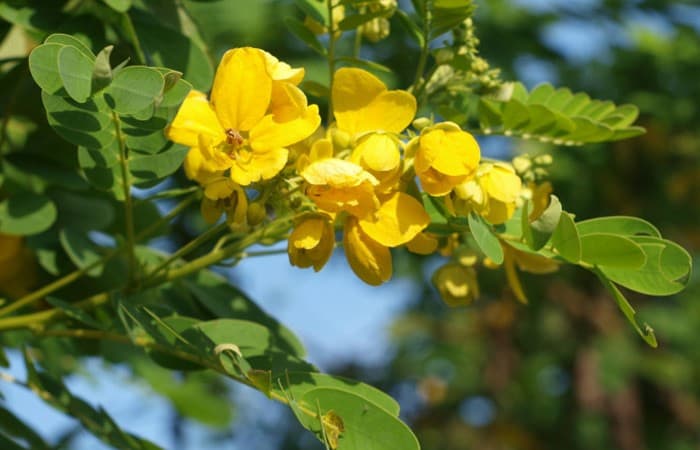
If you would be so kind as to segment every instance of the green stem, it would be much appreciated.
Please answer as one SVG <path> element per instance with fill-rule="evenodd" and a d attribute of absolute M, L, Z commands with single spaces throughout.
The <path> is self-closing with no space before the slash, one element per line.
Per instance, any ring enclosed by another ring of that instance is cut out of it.
<path fill-rule="evenodd" d="M 126 148 L 124 136 L 122 134 L 120 120 L 116 112 L 112 112 L 114 122 L 116 131 L 116 137 L 119 147 L 119 158 L 123 188 L 124 202 L 126 244 L 129 264 L 129 285 L 134 281 L 136 268 L 135 245 L 133 215 L 133 203 L 131 193 L 131 185 L 130 174 L 128 164 L 128 149 Z"/>
<path fill-rule="evenodd" d="M 203 233 L 180 248 L 163 261 L 145 277 L 147 279 L 154 278 L 164 269 L 171 265 L 176 260 L 181 258 L 201 245 L 214 238 L 219 233 L 227 228 L 227 223 L 223 223 L 211 228 Z"/>
<path fill-rule="evenodd" d="M 353 48 L 353 56 L 358 59 L 360 58 L 361 49 L 362 45 L 362 36 L 361 27 L 358 27 L 355 32 L 355 36 Z"/>
<path fill-rule="evenodd" d="M 328 100 L 327 124 L 330 125 L 333 119 L 333 100 L 332 96 L 334 80 L 335 66 L 335 51 L 336 39 L 335 34 L 337 30 L 333 18 L 333 0 L 326 0 L 329 21 L 328 28 L 329 39 L 327 60 L 328 58 L 329 82 L 329 90 L 330 94 Z"/>
<path fill-rule="evenodd" d="M 430 26 L 432 18 L 428 6 L 428 2 L 423 2 L 424 8 L 422 16 L 423 16 L 423 35 L 424 39 L 416 70 L 414 81 L 409 90 L 417 99 L 420 104 L 420 98 L 425 85 L 423 77 L 424 74 L 428 56 L 430 52 L 429 44 L 430 42 Z"/>
<path fill-rule="evenodd" d="M 147 63 L 146 57 L 137 34 L 130 16 L 129 16 L 128 12 L 125 12 L 122 17 L 124 31 L 125 31 L 134 48 L 137 57 L 138 63 L 142 65 L 146 65 Z"/>
<path fill-rule="evenodd" d="M 5 316 L 23 307 L 41 300 L 48 295 L 74 282 L 82 277 L 92 269 L 106 263 L 112 258 L 122 252 L 125 248 L 121 247 L 106 254 L 99 260 L 85 267 L 72 272 L 17 300 L 0 309 L 0 317 Z M 173 208 L 170 212 L 139 233 L 136 237 L 136 241 L 140 241 L 148 237 L 162 225 L 178 215 L 196 199 L 198 195 L 190 195 Z"/>

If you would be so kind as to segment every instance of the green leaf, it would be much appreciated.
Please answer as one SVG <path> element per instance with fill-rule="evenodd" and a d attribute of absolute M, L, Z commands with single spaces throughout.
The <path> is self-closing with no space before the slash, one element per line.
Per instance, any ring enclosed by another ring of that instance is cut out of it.
<path fill-rule="evenodd" d="M 109 7 L 120 13 L 124 13 L 130 9 L 132 1 L 130 0 L 103 0 Z"/>
<path fill-rule="evenodd" d="M 91 50 L 86 43 L 74 36 L 68 34 L 62 33 L 54 33 L 47 37 L 44 43 L 47 44 L 58 44 L 64 46 L 70 46 L 75 48 L 85 55 L 92 61 L 95 59 L 95 56 Z"/>
<path fill-rule="evenodd" d="M 94 65 L 90 59 L 75 47 L 65 46 L 58 53 L 58 69 L 61 80 L 66 91 L 70 97 L 80 103 L 84 103 L 90 96 L 92 85 L 92 76 Z"/>
<path fill-rule="evenodd" d="M 206 336 L 216 346 L 223 344 L 232 344 L 239 348 L 244 357 L 258 356 L 263 355 L 268 347 L 271 340 L 271 335 L 268 329 L 260 324 L 248 321 L 236 319 L 220 319 L 199 323 L 191 328 L 198 330 Z M 213 347 L 207 350 L 212 356 Z"/>
<path fill-rule="evenodd" d="M 32 450 L 47 450 L 50 448 L 40 435 L 11 412 L 3 407 L 0 407 L 0 429 L 2 432 L 0 435 L 6 435 L 11 436 L 29 444 Z M 2 449 L 11 448 L 3 446 Z"/>
<path fill-rule="evenodd" d="M 610 216 L 585 220 L 576 223 L 579 235 L 584 235 L 594 233 L 605 233 L 618 234 L 627 236 L 636 235 L 647 235 L 655 237 L 660 237 L 661 235 L 657 228 L 652 224 L 642 219 L 636 217 L 622 216 Z"/>
<path fill-rule="evenodd" d="M 70 228 L 77 231 L 86 232 L 92 230 L 100 230 L 106 228 L 114 221 L 115 213 L 113 205 L 109 201 L 102 197 L 98 197 L 92 194 L 78 193 L 60 190 L 56 190 L 51 193 L 51 197 L 55 203 L 58 209 L 58 217 L 57 222 L 60 226 Z"/>
<path fill-rule="evenodd" d="M 580 236 L 581 250 L 581 261 L 593 265 L 631 269 L 639 269 L 644 265 L 646 260 L 645 253 L 639 245 L 629 238 L 614 234 L 606 233 L 593 233 Z"/>
<path fill-rule="evenodd" d="M 492 232 L 489 225 L 479 216 L 471 212 L 468 217 L 468 223 L 472 234 L 477 244 L 483 253 L 487 256 L 496 264 L 502 264 L 504 260 L 504 256 L 503 249 L 498 238 Z"/>
<path fill-rule="evenodd" d="M 133 182 L 136 184 L 160 180 L 176 171 L 182 164 L 189 149 L 183 145 L 174 144 L 162 152 L 157 154 L 139 153 L 132 151 L 129 157 L 129 168 L 134 178 Z"/>
<path fill-rule="evenodd" d="M 48 229 L 55 221 L 57 217 L 57 210 L 55 204 L 47 197 L 43 195 L 24 193 L 20 193 L 14 195 L 0 203 L 0 232 L 9 234 L 20 235 L 31 235 L 40 233 Z"/>
<path fill-rule="evenodd" d="M 409 427 L 396 417 L 376 405 L 362 396 L 339 389 L 323 387 L 309 390 L 300 401 L 308 408 L 319 411 L 325 415 L 331 411 L 342 420 L 343 430 L 338 439 L 338 450 L 396 449 L 407 450 L 420 450 L 419 444 Z M 324 430 L 321 421 L 317 418 L 305 421 L 304 425 L 320 436 L 327 435 L 329 430 Z"/>
<path fill-rule="evenodd" d="M 104 329 L 103 325 L 92 317 L 84 310 L 74 306 L 70 303 L 61 300 L 54 297 L 48 296 L 46 299 L 47 303 L 62 310 L 67 316 L 93 328 L 98 329 Z"/>
<path fill-rule="evenodd" d="M 655 349 L 658 345 L 654 332 L 654 330 L 646 323 L 639 325 L 635 318 L 636 312 L 619 290 L 614 284 L 607 279 L 605 274 L 600 271 L 595 271 L 604 286 L 613 296 L 620 309 L 633 327 L 644 340 L 649 345 Z"/>
<path fill-rule="evenodd" d="M 431 15 L 429 38 L 431 40 L 449 31 L 463 23 L 463 21 L 472 15 L 474 7 L 472 0 L 435 0 L 427 2 Z"/>
<path fill-rule="evenodd" d="M 421 48 L 424 46 L 425 38 L 421 29 L 411 18 L 406 12 L 399 8 L 395 12 L 395 16 L 398 18 L 400 23 L 405 27 L 408 32 L 409 36 L 415 41 L 419 48 Z"/>
<path fill-rule="evenodd" d="M 328 26 L 328 10 L 325 1 L 311 0 L 295 0 L 295 4 L 307 15 L 319 23 L 324 26 Z"/>
<path fill-rule="evenodd" d="M 104 266 L 100 264 L 94 264 L 101 260 L 101 256 L 98 252 L 94 243 L 83 232 L 65 228 L 59 232 L 59 239 L 63 248 L 71 260 L 79 269 L 84 269 L 92 265 L 92 268 L 87 271 L 88 276 L 96 277 L 101 275 L 103 270 Z"/>
<path fill-rule="evenodd" d="M 290 32 L 305 43 L 312 49 L 324 57 L 327 52 L 314 33 L 310 30 L 301 22 L 291 17 L 286 17 L 284 22 Z"/>
<path fill-rule="evenodd" d="M 646 260 L 643 266 L 632 270 L 622 267 L 613 267 L 603 266 L 599 267 L 600 272 L 614 282 L 634 291 L 649 295 L 657 295 L 662 296 L 676 294 L 685 288 L 692 268 L 692 261 L 688 253 L 675 243 L 661 239 L 645 237 L 633 237 L 646 255 Z"/>
<path fill-rule="evenodd" d="M 28 58 L 30 72 L 34 80 L 44 92 L 54 95 L 59 95 L 65 93 L 58 69 L 58 55 L 63 46 L 58 44 L 43 44 L 33 49 Z"/>
<path fill-rule="evenodd" d="M 562 212 L 560 219 L 556 229 L 552 236 L 551 241 L 552 245 L 559 255 L 568 261 L 574 263 L 578 263 L 581 258 L 581 245 L 578 231 L 572 216 L 566 212 Z"/>
<path fill-rule="evenodd" d="M 101 96 L 96 96 L 81 104 L 69 98 L 52 95 L 42 92 L 42 101 L 47 114 L 48 122 L 59 135 L 68 141 L 76 145 L 92 148 L 107 148 L 115 141 L 115 133 L 109 108 Z"/>
<path fill-rule="evenodd" d="M 142 111 L 150 105 L 154 104 L 157 98 L 162 94 L 164 85 L 164 79 L 160 72 L 155 69 L 144 66 L 128 66 L 115 73 L 112 82 L 105 91 L 105 97 L 109 105 L 119 114 L 134 114 Z"/>
<path fill-rule="evenodd" d="M 371 386 L 351 379 L 314 372 L 303 372 L 285 371 L 284 373 L 277 376 L 273 383 L 273 390 L 276 390 L 283 394 L 286 391 L 294 397 L 300 399 L 310 390 L 321 387 L 338 389 L 346 391 L 362 397 L 376 405 L 395 417 L 399 416 L 400 408 L 398 403 L 393 398 L 382 391 Z"/>

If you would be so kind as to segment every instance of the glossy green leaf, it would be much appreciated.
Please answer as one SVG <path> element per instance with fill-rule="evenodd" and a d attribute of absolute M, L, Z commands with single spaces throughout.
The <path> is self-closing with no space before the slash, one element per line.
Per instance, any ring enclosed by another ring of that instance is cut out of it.
<path fill-rule="evenodd" d="M 62 246 L 66 253 L 74 264 L 80 269 L 88 269 L 87 274 L 94 277 L 101 276 L 104 266 L 100 264 L 96 264 L 101 260 L 101 256 L 93 242 L 88 238 L 84 232 L 65 228 L 59 231 L 59 238 Z"/>
<path fill-rule="evenodd" d="M 162 93 L 164 85 L 164 79 L 160 72 L 153 68 L 142 66 L 128 66 L 115 73 L 111 83 L 105 91 L 105 97 L 109 105 L 119 114 L 136 114 L 155 102 Z"/>
<path fill-rule="evenodd" d="M 641 247 L 631 239 L 619 235 L 607 233 L 592 233 L 580 236 L 581 250 L 581 261 L 593 265 L 631 269 L 639 269 L 645 264 L 646 258 L 645 253 Z"/>
<path fill-rule="evenodd" d="M 396 449 L 407 450 L 420 450 L 420 445 L 408 426 L 396 417 L 376 405 L 362 396 L 339 389 L 322 387 L 310 390 L 303 397 L 300 402 L 308 408 L 326 414 L 331 411 L 342 420 L 343 430 L 338 439 L 338 450 Z M 305 424 L 319 436 L 326 434 L 326 430 L 322 429 L 321 421 L 317 418 L 311 420 L 307 420 Z"/>
<path fill-rule="evenodd" d="M 640 218 L 625 216 L 610 216 L 585 220 L 575 223 L 580 235 L 595 233 L 607 233 L 625 235 L 647 235 L 656 237 L 660 237 L 661 235 L 657 228 L 652 224 Z"/>
<path fill-rule="evenodd" d="M 65 46 L 58 53 L 58 69 L 60 78 L 65 89 L 69 96 L 79 103 L 83 103 L 89 98 L 92 87 L 92 79 L 94 64 L 90 59 L 75 47 Z"/>
<path fill-rule="evenodd" d="M 181 165 L 189 149 L 184 146 L 174 144 L 162 152 L 157 154 L 139 153 L 132 151 L 129 157 L 129 168 L 134 178 L 133 182 L 137 184 L 139 183 L 156 181 L 162 179 L 176 171 Z"/>
<path fill-rule="evenodd" d="M 75 306 L 68 302 L 63 301 L 54 297 L 50 296 L 46 298 L 46 302 L 55 307 L 60 309 L 69 317 L 78 321 L 82 324 L 95 329 L 103 329 L 104 327 L 101 323 L 88 314 L 86 311 Z"/>
<path fill-rule="evenodd" d="M 11 436 L 29 444 L 32 450 L 47 450 L 50 448 L 40 435 L 8 409 L 0 406 L 0 435 Z M 25 449 L 17 444 L 11 443 L 18 447 L 4 446 L 1 448 L 9 450 L 16 448 Z"/>
<path fill-rule="evenodd" d="M 267 328 L 257 323 L 238 319 L 220 319 L 199 323 L 192 328 L 199 330 L 216 346 L 224 344 L 232 344 L 236 346 L 245 357 L 260 355 L 264 354 L 271 339 L 271 335 Z M 212 347 L 209 351 L 213 351 Z"/>
<path fill-rule="evenodd" d="M 483 253 L 491 259 L 495 264 L 502 264 L 504 259 L 503 249 L 498 239 L 491 230 L 489 225 L 479 216 L 471 212 L 468 217 L 468 223 L 472 234 L 477 244 Z"/>
<path fill-rule="evenodd" d="M 59 95 L 65 92 L 58 68 L 58 55 L 63 46 L 58 44 L 43 44 L 33 49 L 28 58 L 30 72 L 34 80 L 44 92 L 54 95 Z"/>
<path fill-rule="evenodd" d="M 552 235 L 551 240 L 552 245 L 558 254 L 569 262 L 578 263 L 581 258 L 581 246 L 579 234 L 576 226 L 571 215 L 566 212 L 562 212 L 560 219 L 556 229 Z"/>
<path fill-rule="evenodd" d="M 85 232 L 92 230 L 98 230 L 106 228 L 114 221 L 115 213 L 113 205 L 106 199 L 102 197 L 98 197 L 93 194 L 69 192 L 68 191 L 57 190 L 51 193 L 51 197 L 55 203 L 58 209 L 58 218 L 57 222 L 59 226 L 73 229 L 73 230 Z"/>
<path fill-rule="evenodd" d="M 621 292 L 606 276 L 602 271 L 596 271 L 596 273 L 603 284 L 606 288 L 613 296 L 620 309 L 633 327 L 649 346 L 656 348 L 658 345 L 653 328 L 646 323 L 640 325 L 635 318 L 636 312 Z"/>
<path fill-rule="evenodd" d="M 14 195 L 0 203 L 0 232 L 8 234 L 21 235 L 33 235 L 47 230 L 55 221 L 57 217 L 57 210 L 55 205 L 51 199 L 46 196 L 42 195 L 26 193 L 20 193 Z"/>

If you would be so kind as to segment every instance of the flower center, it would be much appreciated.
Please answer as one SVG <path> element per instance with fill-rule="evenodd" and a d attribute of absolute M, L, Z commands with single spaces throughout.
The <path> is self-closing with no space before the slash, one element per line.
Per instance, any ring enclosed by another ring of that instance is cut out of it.
<path fill-rule="evenodd" d="M 220 147 L 221 151 L 232 160 L 244 160 L 249 158 L 249 152 L 247 148 L 247 132 L 241 132 L 230 128 L 225 130 L 226 140 Z"/>

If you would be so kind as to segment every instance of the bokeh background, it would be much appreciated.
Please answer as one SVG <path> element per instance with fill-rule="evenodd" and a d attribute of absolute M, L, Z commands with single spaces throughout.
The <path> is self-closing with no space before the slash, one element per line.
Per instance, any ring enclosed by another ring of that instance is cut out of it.
<path fill-rule="evenodd" d="M 527 307 L 515 302 L 499 272 L 481 275 L 482 297 L 472 306 L 451 310 L 443 304 L 429 283 L 431 273 L 441 262 L 438 257 L 422 261 L 406 253 L 397 255 L 394 281 L 373 289 L 352 277 L 340 251 L 319 275 L 290 267 L 284 254 L 249 259 L 223 272 L 269 312 L 301 336 L 313 362 L 326 371 L 366 381 L 392 394 L 402 405 L 402 418 L 412 426 L 425 450 L 621 449 L 700 450 L 700 277 L 694 275 L 686 292 L 667 298 L 629 296 L 642 319 L 654 327 L 661 346 L 650 350 L 631 328 L 592 275 L 573 269 L 542 277 L 523 275 L 531 301 Z M 592 97 L 639 105 L 646 135 L 617 143 L 565 148 L 507 138 L 478 137 L 487 155 L 552 154 L 551 182 L 566 208 L 580 219 L 603 215 L 637 215 L 657 225 L 664 234 L 698 255 L 700 239 L 700 8 L 695 1 L 637 0 L 479 0 L 475 18 L 481 53 L 508 80 L 521 80 L 530 88 L 543 81 L 589 93 Z M 68 386 L 90 402 L 104 407 L 123 427 L 171 449 L 322 449 L 322 445 L 296 423 L 291 414 L 257 392 L 200 374 L 174 374 L 146 363 L 134 368 L 92 359 L 80 360 Z M 226 48 L 248 45 L 264 48 L 285 61 L 307 67 L 307 79 L 325 81 L 325 64 L 284 29 L 283 17 L 299 14 L 291 0 L 224 0 L 200 2 L 180 1 L 215 60 Z M 65 442 L 65 448 L 98 449 L 104 446 L 77 428 L 77 423 L 48 408 L 38 398 L 18 388 L 2 386 L 3 402 L 52 442 Z M 389 39 L 363 49 L 363 56 L 391 67 L 395 73 L 384 78 L 398 88 L 411 83 L 417 52 L 396 19 Z M 18 45 L 27 45 L 13 12 L 24 2 L 12 0 L 0 7 L 4 43 L 0 49 L 0 58 L 12 58 Z M 38 17 L 28 18 L 22 30 L 35 26 L 79 33 L 92 22 L 47 23 Z M 174 240 L 151 243 L 166 249 L 198 232 L 195 212 L 179 225 Z M 23 377 L 19 354 L 11 354 L 13 374 Z M 154 10 L 169 2 L 141 2 Z M 197 72 L 203 85 L 208 74 Z"/>

